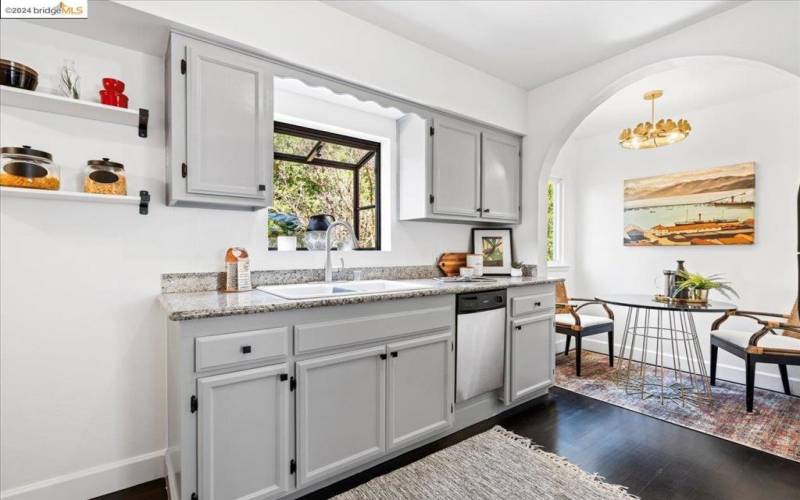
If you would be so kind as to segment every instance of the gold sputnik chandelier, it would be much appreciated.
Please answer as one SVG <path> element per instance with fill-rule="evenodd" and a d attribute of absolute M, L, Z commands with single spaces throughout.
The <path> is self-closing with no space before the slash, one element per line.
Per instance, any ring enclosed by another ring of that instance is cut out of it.
<path fill-rule="evenodd" d="M 637 124 L 633 129 L 627 128 L 622 130 L 619 137 L 619 144 L 626 149 L 651 149 L 676 143 L 685 139 L 692 129 L 688 121 L 680 118 L 677 123 L 670 119 L 662 119 L 657 122 L 655 120 L 655 100 L 663 95 L 663 90 L 653 90 L 644 94 L 643 98 L 651 102 L 651 121 Z"/>

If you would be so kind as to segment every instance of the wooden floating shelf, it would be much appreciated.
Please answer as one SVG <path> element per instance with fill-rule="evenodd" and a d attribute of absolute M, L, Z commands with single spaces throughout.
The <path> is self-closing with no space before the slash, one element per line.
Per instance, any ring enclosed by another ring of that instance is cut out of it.
<path fill-rule="evenodd" d="M 140 191 L 138 196 L 104 195 L 89 193 L 69 191 L 60 191 L 39 189 L 0 187 L 0 197 L 4 198 L 8 197 L 53 200 L 86 202 L 110 204 L 139 205 L 139 213 L 145 216 L 148 212 L 150 196 L 148 191 Z"/>
<path fill-rule="evenodd" d="M 30 91 L 7 86 L 0 86 L 0 104 L 5 105 L 87 119 L 136 127 L 138 128 L 140 137 L 147 137 L 147 125 L 149 117 L 148 109 L 133 109 L 121 108 L 88 101 L 75 99 L 39 92 Z"/>

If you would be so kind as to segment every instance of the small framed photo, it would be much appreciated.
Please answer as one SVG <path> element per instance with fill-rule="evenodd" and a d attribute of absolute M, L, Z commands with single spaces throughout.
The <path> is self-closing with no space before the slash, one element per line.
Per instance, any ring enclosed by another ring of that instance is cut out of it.
<path fill-rule="evenodd" d="M 491 275 L 507 275 L 511 273 L 512 257 L 512 228 L 472 228 L 472 253 L 483 255 L 483 264 L 484 274 Z"/>

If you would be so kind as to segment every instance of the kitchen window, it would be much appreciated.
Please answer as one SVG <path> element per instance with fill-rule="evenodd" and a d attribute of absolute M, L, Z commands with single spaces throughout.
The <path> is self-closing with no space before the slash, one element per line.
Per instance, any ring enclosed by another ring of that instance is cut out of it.
<path fill-rule="evenodd" d="M 547 261 L 549 265 L 564 265 L 564 192 L 562 180 L 557 178 L 551 178 L 548 183 L 547 187 L 546 208 L 547 220 L 546 224 L 547 232 Z"/>
<path fill-rule="evenodd" d="M 274 122 L 274 142 L 273 207 L 276 211 L 297 216 L 305 228 L 311 216 L 321 214 L 331 215 L 335 220 L 349 222 L 353 227 L 361 250 L 380 250 L 380 143 L 281 122 Z"/>

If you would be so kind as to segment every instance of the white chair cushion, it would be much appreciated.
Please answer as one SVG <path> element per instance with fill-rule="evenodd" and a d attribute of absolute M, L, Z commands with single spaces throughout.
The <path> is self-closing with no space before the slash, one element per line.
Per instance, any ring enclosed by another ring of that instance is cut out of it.
<path fill-rule="evenodd" d="M 768 333 L 760 338 L 756 345 L 760 347 L 778 349 L 787 349 L 800 351 L 800 339 L 787 336 Z M 747 348 L 749 340 L 755 332 L 724 329 L 714 331 L 711 331 L 711 335 L 743 348 Z"/>
<path fill-rule="evenodd" d="M 604 324 L 609 324 L 613 322 L 610 318 L 603 316 L 594 316 L 579 313 L 580 321 L 582 327 L 586 327 Z M 570 326 L 574 325 L 574 317 L 570 313 L 555 314 L 555 322 L 561 324 Z"/>

